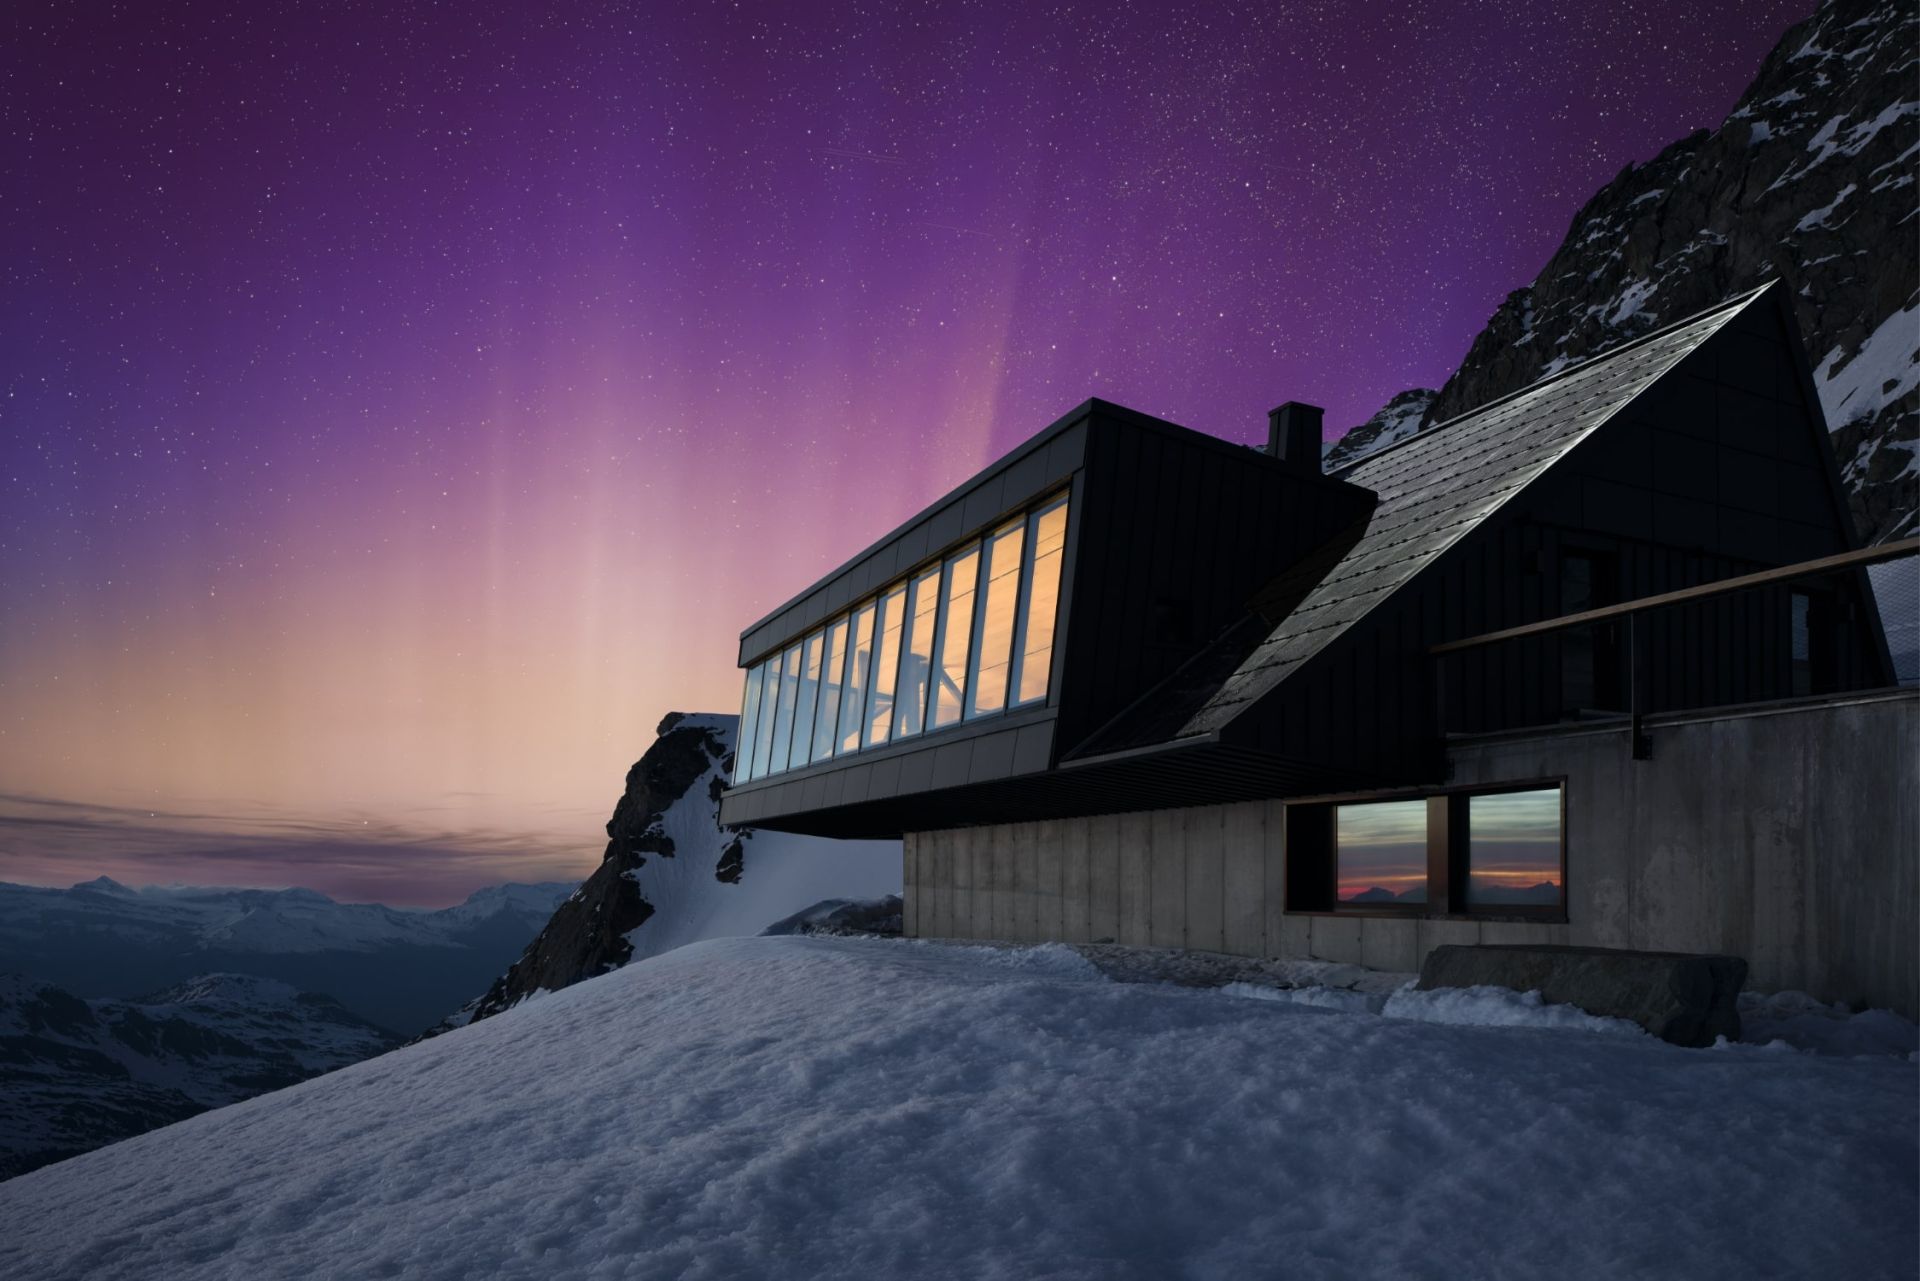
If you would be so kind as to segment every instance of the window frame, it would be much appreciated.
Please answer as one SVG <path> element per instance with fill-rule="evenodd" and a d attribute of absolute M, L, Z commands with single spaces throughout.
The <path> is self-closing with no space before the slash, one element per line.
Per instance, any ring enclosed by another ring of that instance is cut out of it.
<path fill-rule="evenodd" d="M 875 616 L 870 675 L 858 750 L 864 752 L 883 746 L 891 739 L 893 722 L 897 715 L 899 698 L 898 679 L 902 664 L 908 596 L 908 580 L 900 579 L 879 591 L 874 598 Z M 876 733 L 880 713 L 876 712 L 875 704 L 881 694 L 883 677 L 886 682 L 885 728 Z M 890 631 L 892 636 L 893 654 L 891 663 L 884 658 Z M 901 615 L 897 620 L 891 616 L 895 610 Z"/>
<path fill-rule="evenodd" d="M 934 734 L 988 727 L 1010 716 L 1018 724 L 1052 715 L 1053 674 L 1063 633 L 1063 605 L 1071 587 L 1070 558 L 1074 481 L 1054 486 L 898 574 L 742 667 L 743 703 L 739 729 L 746 752 L 737 751 L 732 786 L 755 783 L 859 755 L 880 754 Z M 1062 524 L 1051 591 L 1053 609 L 1043 693 L 1016 703 L 1023 672 L 1040 520 L 1058 510 Z M 989 558 L 1000 538 L 1020 543 L 1002 587 L 1011 594 L 1000 706 L 980 710 L 975 705 L 989 592 Z M 929 670 L 912 728 L 903 731 L 902 685 L 920 621 L 927 625 Z M 954 718 L 940 723 L 940 676 L 950 647 L 965 647 L 954 655 L 958 676 Z M 789 697 L 791 722 L 784 763 L 772 769 L 772 760 L 780 754 L 768 740 Z M 956 572 L 963 562 L 972 565 L 963 617 L 949 618 Z M 885 676 L 891 676 L 891 699 L 884 732 L 876 733 L 873 703 Z M 889 624 L 899 611 L 897 654 L 885 674 L 880 671 Z M 868 621 L 868 660 L 855 687 L 860 621 Z M 818 646 L 819 678 L 808 682 L 808 651 Z M 837 672 L 829 661 L 836 632 L 842 648 Z M 759 675 L 759 697 L 750 709 L 746 687 Z M 923 615 L 918 608 L 923 592 L 933 592 L 933 608 Z M 789 658 L 798 663 L 796 672 L 786 672 Z"/>
<path fill-rule="evenodd" d="M 1357 911 L 1406 916 L 1422 916 L 1427 914 L 1432 901 L 1431 832 L 1431 813 L 1430 798 L 1423 795 L 1364 799 L 1349 799 L 1332 804 L 1332 834 L 1331 849 L 1334 911 L 1344 915 Z M 1428 861 L 1427 896 L 1422 902 L 1411 902 L 1370 900 L 1361 902 L 1339 899 L 1340 858 L 1339 813 L 1341 809 L 1372 805 L 1422 804 L 1425 833 L 1420 847 L 1423 857 Z"/>
<path fill-rule="evenodd" d="M 1565 779 L 1555 781 L 1479 786 L 1447 794 L 1449 809 L 1447 843 L 1449 856 L 1455 848 L 1462 852 L 1460 859 L 1448 858 L 1449 903 L 1461 906 L 1458 914 L 1478 919 L 1519 918 L 1550 922 L 1566 921 L 1568 913 L 1568 805 Z M 1556 904 L 1501 904 L 1476 907 L 1471 896 L 1473 849 L 1471 834 L 1471 807 L 1476 798 L 1544 791 L 1551 788 L 1557 792 L 1558 876 L 1559 898 Z"/>
<path fill-rule="evenodd" d="M 969 653 L 966 662 L 967 672 L 960 719 L 962 724 L 1003 714 L 1009 709 L 1014 669 L 1014 645 L 1020 631 L 1021 591 L 1025 577 L 1028 516 L 1024 514 L 1001 522 L 985 531 L 979 540 L 980 558 L 976 571 Z M 999 705 L 981 709 L 977 702 L 983 668 L 989 668 L 985 646 L 988 617 L 995 580 L 1009 578 L 1013 596 L 1005 641 L 1005 655 L 997 665 L 1002 669 Z M 1012 569 L 1002 574 L 994 574 L 996 544 L 1016 537 L 1021 540 Z"/>
<path fill-rule="evenodd" d="M 825 627 L 819 627 L 803 635 L 799 642 L 801 657 L 799 681 L 800 695 L 796 702 L 788 771 L 803 768 L 812 763 L 813 729 L 817 713 L 825 660 Z M 811 691 L 806 690 L 810 663 L 813 669 Z"/>
<path fill-rule="evenodd" d="M 934 661 L 929 687 L 928 712 L 925 732 L 933 733 L 966 725 L 968 677 L 973 649 L 974 631 L 977 622 L 980 572 L 985 554 L 984 540 L 977 535 L 942 558 L 934 648 Z M 942 721 L 939 683 L 947 673 L 948 644 L 953 621 L 953 606 L 960 604 L 953 588 L 957 565 L 971 561 L 969 582 L 963 607 L 964 649 L 957 658 L 958 676 L 955 693 L 955 710 L 951 720 Z"/>
<path fill-rule="evenodd" d="M 1023 546 L 1014 634 L 1009 662 L 1006 710 L 1012 712 L 1049 704 L 1052 691 L 1052 670 L 1058 649 L 1060 602 L 1066 584 L 1064 573 L 1068 538 L 1066 522 L 1071 513 L 1070 492 L 1064 489 L 1030 508 L 1027 513 L 1027 529 Z M 1064 507 L 1058 565 L 1053 566 L 1050 594 L 1052 611 L 1040 692 L 1023 698 L 1018 695 L 1027 675 L 1026 664 L 1030 656 L 1031 616 L 1034 581 L 1038 567 L 1041 520 L 1057 507 Z"/>
<path fill-rule="evenodd" d="M 1568 776 L 1558 775 L 1474 783 L 1438 788 L 1335 794 L 1286 800 L 1282 815 L 1286 852 L 1282 910 L 1285 915 L 1389 919 L 1564 924 L 1570 920 L 1571 888 Z M 1471 901 L 1468 882 L 1472 861 L 1470 814 L 1473 797 L 1549 790 L 1559 792 L 1559 837 L 1560 899 L 1557 905 L 1501 904 L 1477 907 Z M 1342 805 L 1424 800 L 1430 808 L 1427 828 L 1428 901 L 1424 904 L 1342 902 L 1338 899 L 1337 810 Z"/>

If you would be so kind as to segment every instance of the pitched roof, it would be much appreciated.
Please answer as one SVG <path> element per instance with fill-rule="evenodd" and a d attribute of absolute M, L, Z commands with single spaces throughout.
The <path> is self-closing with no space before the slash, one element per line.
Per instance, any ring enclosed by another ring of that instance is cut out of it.
<path fill-rule="evenodd" d="M 1085 757 L 1215 734 L 1243 710 L 1269 693 L 1547 470 L 1773 287 L 1766 286 L 1578 364 L 1494 402 L 1362 458 L 1335 474 L 1375 492 L 1379 501 L 1363 534 L 1327 574 L 1248 651 L 1245 627 L 1234 629 L 1072 754 Z M 1240 660 L 1222 680 L 1218 676 L 1237 655 Z"/>

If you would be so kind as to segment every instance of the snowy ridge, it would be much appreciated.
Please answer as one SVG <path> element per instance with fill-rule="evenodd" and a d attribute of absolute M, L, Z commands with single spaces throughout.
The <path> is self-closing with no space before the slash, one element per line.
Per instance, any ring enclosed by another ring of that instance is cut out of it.
<path fill-rule="evenodd" d="M 165 941 L 192 949 L 273 953 L 333 951 L 373 951 L 398 944 L 437 947 L 461 947 L 463 933 L 496 917 L 541 919 L 575 887 L 571 882 L 500 885 L 477 890 L 462 904 L 439 910 L 401 909 L 373 903 L 340 903 L 319 892 L 298 888 L 279 890 L 179 886 L 128 888 L 103 876 L 65 890 L 0 883 L 0 931 L 13 938 L 77 931 Z"/>
<path fill-rule="evenodd" d="M 0 883 L 0 971 L 31 973 L 84 996 L 130 998 L 205 973 L 243 974 L 337 997 L 364 1019 L 408 1033 L 424 1027 L 485 983 L 521 949 L 574 887 L 567 883 L 495 886 L 477 891 L 459 906 L 433 911 L 399 909 L 378 904 L 340 903 L 309 889 L 269 890 L 173 886 L 132 890 L 103 877 L 62 890 Z"/>
<path fill-rule="evenodd" d="M 574 895 L 562 904 L 520 958 L 479 1000 L 449 1016 L 432 1034 L 458 1028 L 638 960 L 709 938 L 750 936 L 825 899 L 877 899 L 902 893 L 901 847 L 898 841 L 836 841 L 767 831 L 722 829 L 718 802 L 732 770 L 736 715 L 672 713 L 659 724 L 655 740 L 631 769 L 607 826 L 608 844 L 601 864 Z"/>
<path fill-rule="evenodd" d="M 1613 1277 L 1900 1276 L 1916 1258 L 1920 1092 L 1913 1062 L 1757 1050 L 1681 1050 L 1648 1037 L 1533 1026 L 1465 1026 L 1345 1012 L 1160 984 L 1110 982 L 1070 947 L 964 947 L 903 941 L 788 937 L 703 941 L 379 1058 L 0 1184 L 0 1274 L 26 1281 L 57 1277 L 572 1276 L 768 1277 L 881 1276 L 1120 1278 L 1271 1276 L 1276 1259 L 1298 1260 L 1303 1276 Z"/>
<path fill-rule="evenodd" d="M 771 924 L 830 898 L 868 899 L 900 894 L 902 878 L 900 844 L 892 841 L 833 841 L 778 832 L 751 830 L 736 834 L 719 827 L 716 786 L 730 773 L 735 716 L 708 718 L 723 723 L 711 731 L 724 747 L 687 795 L 663 814 L 659 828 L 674 842 L 674 857 L 650 859 L 626 874 L 656 911 L 626 936 L 636 959 L 657 955 L 705 938 L 755 936 Z M 739 882 L 730 883 L 720 878 L 721 864 L 737 839 L 743 866 Z"/>
<path fill-rule="evenodd" d="M 1324 468 L 1329 471 L 1346 466 L 1364 455 L 1389 446 L 1414 434 L 1424 426 L 1428 410 L 1439 393 L 1431 389 L 1412 389 L 1397 394 L 1365 423 L 1350 430 L 1324 452 Z"/>

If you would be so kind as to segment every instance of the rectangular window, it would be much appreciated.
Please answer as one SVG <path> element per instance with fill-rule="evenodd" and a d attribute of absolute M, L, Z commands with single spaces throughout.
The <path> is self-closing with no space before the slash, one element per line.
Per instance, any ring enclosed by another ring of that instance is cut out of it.
<path fill-rule="evenodd" d="M 905 585 L 899 584 L 885 592 L 880 599 L 876 621 L 875 666 L 862 745 L 867 747 L 887 743 L 895 711 L 895 697 L 904 619 Z"/>
<path fill-rule="evenodd" d="M 1065 495 L 1030 516 L 1021 597 L 1022 603 L 1015 644 L 1012 706 L 1021 706 L 1047 698 L 1066 528 L 1067 500 Z"/>
<path fill-rule="evenodd" d="M 1344 805 L 1337 806 L 1335 820 L 1336 900 L 1339 904 L 1375 906 L 1424 905 L 1427 900 L 1427 805 L 1424 799 Z"/>
<path fill-rule="evenodd" d="M 1570 717 L 1589 710 L 1618 710 L 1617 677 L 1619 662 L 1615 630 L 1609 623 L 1569 629 L 1561 633 L 1562 707 Z M 1579 613 L 1615 603 L 1615 572 L 1612 558 L 1599 552 L 1566 552 L 1560 560 L 1560 615 Z"/>
<path fill-rule="evenodd" d="M 970 675 L 967 684 L 967 718 L 1003 711 L 1007 700 L 1008 678 L 1026 524 L 1024 518 L 994 532 L 985 542 L 985 557 Z"/>
<path fill-rule="evenodd" d="M 1790 658 L 1791 663 L 1790 692 L 1797 697 L 1814 693 L 1812 650 L 1812 600 L 1808 593 L 1796 590 L 1790 593 L 1791 613 Z"/>
<path fill-rule="evenodd" d="M 935 566 L 914 577 L 910 584 L 905 613 L 906 627 L 898 686 L 898 711 L 891 731 L 895 741 L 915 735 L 924 730 L 938 609 L 940 569 Z"/>
<path fill-rule="evenodd" d="M 1066 494 L 1058 495 L 1006 522 L 989 534 L 889 587 L 753 668 L 743 700 L 734 782 L 745 782 L 1047 699 L 1058 614 L 1068 510 Z"/>
<path fill-rule="evenodd" d="M 974 609 L 973 605 L 980 557 L 980 546 L 976 544 L 946 561 L 944 566 L 939 636 L 936 645 L 938 659 L 933 675 L 931 722 L 935 729 L 956 723 L 961 719 Z"/>
<path fill-rule="evenodd" d="M 865 699 L 870 677 L 875 606 L 871 600 L 856 610 L 853 617 L 848 663 L 840 716 L 836 754 L 845 754 L 860 749 Z"/>
<path fill-rule="evenodd" d="M 1562 825 L 1562 794 L 1559 787 L 1478 795 L 1464 798 L 1467 809 L 1468 862 L 1467 891 L 1469 908 L 1483 910 L 1560 908 L 1564 901 Z"/>
<path fill-rule="evenodd" d="M 847 620 L 844 616 L 828 625 L 824 643 L 824 663 L 810 759 L 815 762 L 827 760 L 833 753 L 839 714 L 846 653 Z"/>
<path fill-rule="evenodd" d="M 761 705 L 756 727 L 756 740 L 754 748 L 753 778 L 764 777 L 769 771 L 774 725 L 780 681 L 780 660 L 777 654 L 763 665 Z"/>
<path fill-rule="evenodd" d="M 790 764 L 795 769 L 811 762 L 812 733 L 820 686 L 823 633 L 817 632 L 804 641 L 794 720 Z"/>
<path fill-rule="evenodd" d="M 782 657 L 780 667 L 781 677 L 774 722 L 771 756 L 767 771 L 769 774 L 782 772 L 789 768 L 791 742 L 799 683 L 801 648 L 796 644 L 789 647 Z"/>
<path fill-rule="evenodd" d="M 737 783 L 752 779 L 752 747 L 757 737 L 756 730 L 761 698 L 763 667 L 755 666 L 746 673 L 742 707 L 736 733 L 734 778 Z"/>

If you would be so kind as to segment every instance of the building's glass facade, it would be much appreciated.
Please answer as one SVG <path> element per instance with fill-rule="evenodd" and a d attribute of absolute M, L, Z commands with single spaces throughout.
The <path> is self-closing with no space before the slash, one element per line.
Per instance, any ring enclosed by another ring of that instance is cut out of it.
<path fill-rule="evenodd" d="M 1044 701 L 1048 693 L 1067 517 L 1067 494 L 1061 493 L 931 564 L 915 571 L 747 670 L 733 781 L 741 783 L 909 738 L 917 734 Z"/>

